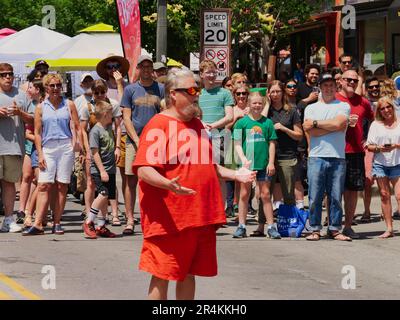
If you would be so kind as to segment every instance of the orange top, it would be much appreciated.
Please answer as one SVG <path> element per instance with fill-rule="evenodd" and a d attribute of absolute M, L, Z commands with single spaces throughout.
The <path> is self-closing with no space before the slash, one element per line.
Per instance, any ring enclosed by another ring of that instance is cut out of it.
<path fill-rule="evenodd" d="M 187 123 L 163 114 L 157 114 L 149 122 L 140 136 L 139 147 L 132 168 L 135 175 L 139 167 L 150 166 L 154 168 L 163 176 L 170 179 L 180 176 L 179 182 L 182 186 L 196 190 L 196 195 L 178 195 L 170 191 L 152 186 L 143 181 L 139 180 L 139 195 L 142 227 L 144 238 L 161 235 L 176 233 L 184 229 L 214 224 L 226 224 L 223 202 L 215 166 L 212 161 L 212 147 L 208 136 L 200 120 L 195 118 Z"/>

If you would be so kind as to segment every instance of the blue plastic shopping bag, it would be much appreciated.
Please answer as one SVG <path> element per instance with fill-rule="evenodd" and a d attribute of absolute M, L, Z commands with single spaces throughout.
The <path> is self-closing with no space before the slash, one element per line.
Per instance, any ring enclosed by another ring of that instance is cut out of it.
<path fill-rule="evenodd" d="M 281 204 L 278 210 L 277 221 L 278 231 L 282 237 L 301 237 L 302 232 L 306 224 L 309 215 L 308 211 L 299 209 L 295 206 L 291 205 L 287 205 Z"/>

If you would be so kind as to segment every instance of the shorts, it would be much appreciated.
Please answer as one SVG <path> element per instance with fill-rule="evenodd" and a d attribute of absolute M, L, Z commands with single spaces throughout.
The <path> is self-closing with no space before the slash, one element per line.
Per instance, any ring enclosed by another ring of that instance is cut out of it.
<path fill-rule="evenodd" d="M 96 193 L 108 197 L 108 199 L 112 200 L 116 199 L 116 174 L 108 174 L 109 178 L 109 182 L 105 182 L 101 181 L 101 176 L 98 174 L 91 174 L 91 176 L 95 185 L 95 189 Z"/>
<path fill-rule="evenodd" d="M 41 183 L 53 183 L 57 181 L 61 183 L 68 184 L 70 183 L 74 162 L 75 155 L 73 149 L 71 139 L 63 139 L 59 140 L 51 140 L 47 142 L 45 146 L 43 146 L 43 153 L 47 166 L 46 170 L 40 170 L 38 182 Z"/>
<path fill-rule="evenodd" d="M 7 182 L 11 183 L 15 183 L 20 181 L 22 175 L 22 171 L 23 159 L 20 155 L 0 155 L 0 180 L 4 180 Z"/>
<path fill-rule="evenodd" d="M 125 164 L 126 150 L 126 143 L 127 135 L 125 134 L 126 135 L 122 135 L 121 139 L 120 148 L 120 158 L 118 164 L 117 162 L 117 167 L 121 168 L 125 168 Z"/>
<path fill-rule="evenodd" d="M 365 168 L 364 161 L 365 153 L 346 153 L 346 169 L 345 186 L 345 190 L 356 191 L 363 191 L 365 184 Z"/>
<path fill-rule="evenodd" d="M 387 177 L 390 179 L 394 179 L 400 177 L 400 165 L 392 166 L 391 167 L 382 165 L 374 162 L 372 166 L 372 173 L 373 177 L 378 178 L 382 178 Z"/>
<path fill-rule="evenodd" d="M 364 160 L 365 172 L 366 179 L 371 180 L 373 179 L 372 172 L 373 160 L 374 156 L 374 152 L 373 152 L 366 150 L 365 156 Z"/>
<path fill-rule="evenodd" d="M 257 182 L 271 182 L 273 178 L 273 176 L 268 176 L 266 168 L 262 170 L 257 170 L 256 179 Z"/>
<path fill-rule="evenodd" d="M 140 258 L 139 269 L 148 272 L 161 279 L 168 280 L 182 281 L 189 275 L 210 277 L 217 275 L 216 235 L 216 229 L 215 225 L 202 226 L 204 227 L 188 228 L 174 234 L 168 235 L 157 236 L 144 239 Z"/>
<path fill-rule="evenodd" d="M 34 150 L 33 151 L 31 155 L 31 165 L 32 169 L 38 168 L 39 167 L 38 162 L 38 154 L 36 149 Z"/>
<path fill-rule="evenodd" d="M 136 154 L 137 150 L 137 147 L 135 143 L 131 141 L 130 141 L 126 143 L 125 160 L 125 174 L 128 175 L 134 175 L 132 169 L 132 164 L 135 159 Z"/>

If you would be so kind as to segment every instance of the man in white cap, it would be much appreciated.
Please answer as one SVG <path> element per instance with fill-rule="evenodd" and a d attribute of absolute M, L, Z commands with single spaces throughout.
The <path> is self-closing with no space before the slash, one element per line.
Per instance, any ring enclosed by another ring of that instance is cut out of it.
<path fill-rule="evenodd" d="M 166 76 L 168 72 L 168 68 L 167 67 L 164 63 L 160 62 L 155 62 L 153 67 L 154 71 L 154 79 L 157 80 L 157 78 L 158 78 L 162 76 Z"/>
<path fill-rule="evenodd" d="M 81 89 L 82 87 L 83 93 L 83 94 L 78 97 L 74 100 L 78 113 L 79 119 L 81 118 L 81 113 L 83 108 L 87 106 L 87 104 L 91 102 L 92 98 L 92 92 L 91 88 L 94 80 L 93 76 L 89 73 L 83 73 L 81 77 L 80 84 Z"/>
<path fill-rule="evenodd" d="M 133 213 L 136 196 L 137 177 L 132 173 L 132 164 L 134 160 L 139 143 L 139 137 L 144 127 L 154 115 L 160 112 L 160 103 L 164 96 L 164 85 L 153 80 L 153 63 L 152 58 L 146 55 L 141 55 L 138 60 L 137 66 L 139 77 L 138 81 L 125 87 L 121 103 L 123 110 L 123 117 L 127 135 L 125 161 L 125 172 L 127 179 L 125 190 L 125 202 L 126 214 L 128 218 L 128 224 L 124 234 L 128 234 L 130 228 L 133 231 Z"/>

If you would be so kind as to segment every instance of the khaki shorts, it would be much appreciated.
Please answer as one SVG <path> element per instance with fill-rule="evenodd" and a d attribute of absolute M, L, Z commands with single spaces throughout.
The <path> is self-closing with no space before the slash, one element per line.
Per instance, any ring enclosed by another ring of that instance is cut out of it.
<path fill-rule="evenodd" d="M 127 135 L 123 135 L 121 138 L 120 149 L 120 158 L 118 164 L 117 162 L 117 167 L 121 168 L 125 168 L 125 164 L 126 150 L 126 143 Z"/>
<path fill-rule="evenodd" d="M 0 158 L 0 180 L 4 180 L 11 183 L 15 183 L 20 181 L 22 174 L 22 167 L 23 161 L 21 156 L 17 155 L 1 155 Z"/>
<path fill-rule="evenodd" d="M 126 143 L 125 160 L 125 174 L 128 175 L 134 175 L 132 169 L 132 164 L 135 159 L 136 154 L 137 150 L 137 146 L 133 142 L 131 143 Z"/>

